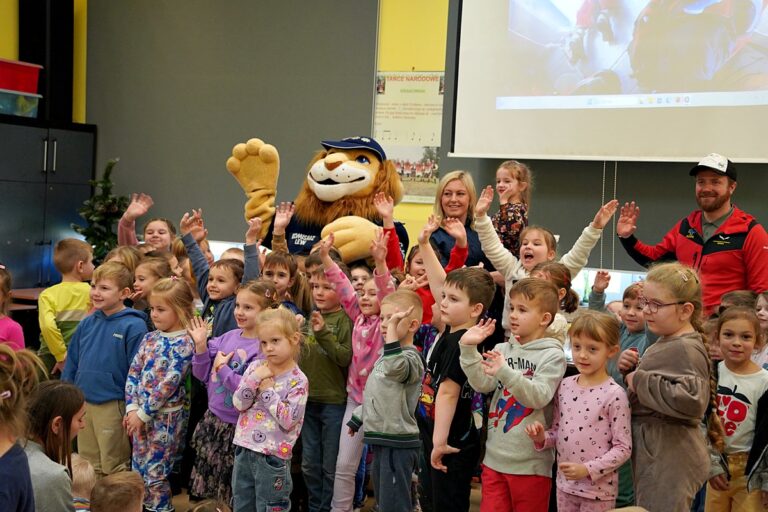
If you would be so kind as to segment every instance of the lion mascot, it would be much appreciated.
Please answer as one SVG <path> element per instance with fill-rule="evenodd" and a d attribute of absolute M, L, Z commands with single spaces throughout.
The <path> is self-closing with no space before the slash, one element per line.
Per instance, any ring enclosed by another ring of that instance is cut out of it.
<path fill-rule="evenodd" d="M 374 196 L 381 191 L 393 198 L 396 205 L 403 197 L 403 186 L 393 163 L 387 159 L 383 149 L 373 138 L 356 136 L 336 141 L 321 141 L 322 150 L 318 151 L 309 163 L 307 176 L 295 201 L 295 212 L 285 233 L 290 253 L 307 255 L 314 244 L 331 231 L 335 234 L 335 245 L 346 263 L 370 256 L 370 244 L 381 221 L 373 203 Z M 246 220 L 257 217 L 262 219 L 264 245 L 271 247 L 271 236 L 275 210 L 274 206 L 279 172 L 279 154 L 274 146 L 255 138 L 234 146 L 231 156 L 225 165 L 249 197 L 244 207 Z M 407 232 L 400 222 L 395 224 L 402 252 L 409 246 Z"/>

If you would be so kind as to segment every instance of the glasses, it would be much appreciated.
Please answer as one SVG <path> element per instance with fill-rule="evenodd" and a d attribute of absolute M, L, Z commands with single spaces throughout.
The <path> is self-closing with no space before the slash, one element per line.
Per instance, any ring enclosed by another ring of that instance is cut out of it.
<path fill-rule="evenodd" d="M 686 303 L 686 301 L 681 301 L 666 303 L 662 303 L 655 301 L 649 301 L 646 299 L 642 298 L 638 301 L 638 305 L 644 310 L 646 309 L 652 314 L 656 314 L 660 308 L 675 305 L 681 305 Z"/>

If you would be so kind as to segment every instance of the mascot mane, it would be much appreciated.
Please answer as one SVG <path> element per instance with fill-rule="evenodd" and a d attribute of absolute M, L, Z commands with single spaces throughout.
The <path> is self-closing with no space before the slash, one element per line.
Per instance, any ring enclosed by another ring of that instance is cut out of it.
<path fill-rule="evenodd" d="M 373 221 L 381 221 L 373 202 L 373 195 L 379 192 L 383 192 L 394 199 L 395 204 L 399 203 L 403 196 L 404 190 L 396 169 L 392 162 L 385 160 L 380 167 L 373 185 L 371 194 L 364 197 L 345 197 L 333 202 L 320 201 L 309 186 L 305 178 L 301 189 L 294 202 L 296 209 L 294 215 L 302 224 L 316 224 L 324 226 L 341 217 L 353 215 Z M 327 151 L 321 150 L 312 159 L 307 169 L 307 175 L 311 168 L 317 161 L 326 156 Z"/>

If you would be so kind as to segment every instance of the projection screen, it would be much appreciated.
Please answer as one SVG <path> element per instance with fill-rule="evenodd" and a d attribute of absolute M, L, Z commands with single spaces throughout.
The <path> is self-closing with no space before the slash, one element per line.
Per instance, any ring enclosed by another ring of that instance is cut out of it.
<path fill-rule="evenodd" d="M 764 131 L 768 113 L 768 0 L 484 0 L 462 2 L 460 27 L 453 134 L 451 155 L 461 157 L 676 161 L 695 161 L 713 151 L 743 162 L 768 162 Z"/>

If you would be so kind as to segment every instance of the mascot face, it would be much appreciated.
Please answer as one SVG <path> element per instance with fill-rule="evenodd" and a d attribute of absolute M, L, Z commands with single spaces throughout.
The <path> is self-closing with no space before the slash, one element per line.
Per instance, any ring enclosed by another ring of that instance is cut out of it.
<path fill-rule="evenodd" d="M 311 167 L 308 173 L 307 182 L 309 187 L 319 200 L 326 202 L 333 202 L 345 197 L 364 197 L 372 195 L 376 176 L 381 167 L 381 163 L 376 153 L 365 149 L 330 149 L 325 157 L 318 159 Z"/>

